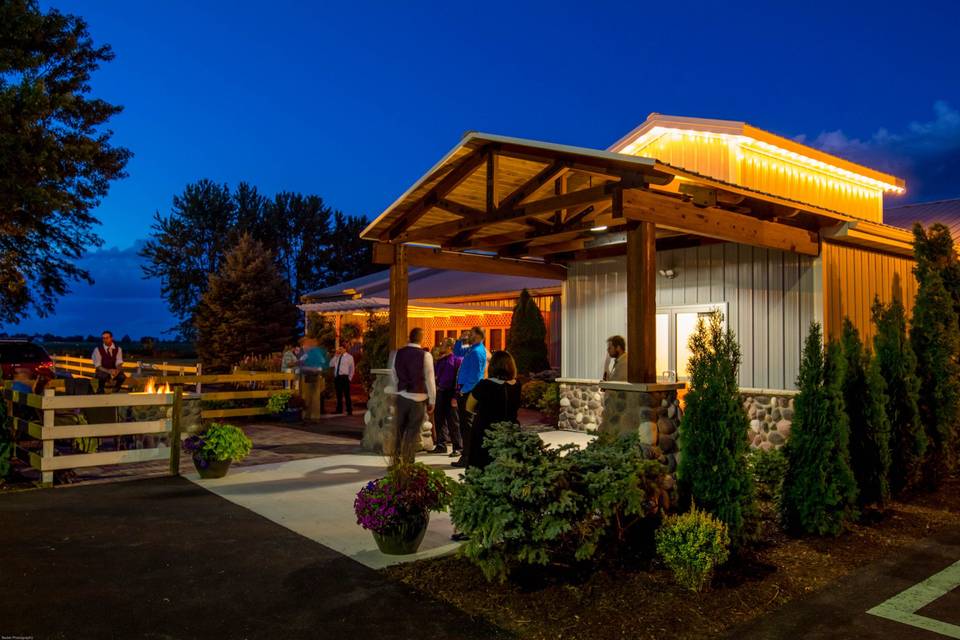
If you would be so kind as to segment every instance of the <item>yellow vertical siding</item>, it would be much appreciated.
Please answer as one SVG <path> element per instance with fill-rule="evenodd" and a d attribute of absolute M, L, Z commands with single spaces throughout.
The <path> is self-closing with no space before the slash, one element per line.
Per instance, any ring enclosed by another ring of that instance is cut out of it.
<path fill-rule="evenodd" d="M 861 248 L 832 243 L 824 243 L 822 249 L 824 276 L 824 330 L 829 337 L 838 338 L 842 330 L 843 317 L 848 316 L 859 330 L 864 341 L 871 340 L 875 332 L 871 317 L 871 307 L 876 296 L 883 302 L 888 303 L 893 299 L 895 288 L 898 288 L 909 317 L 916 295 L 917 285 L 913 272 L 914 263 L 912 259 Z"/>

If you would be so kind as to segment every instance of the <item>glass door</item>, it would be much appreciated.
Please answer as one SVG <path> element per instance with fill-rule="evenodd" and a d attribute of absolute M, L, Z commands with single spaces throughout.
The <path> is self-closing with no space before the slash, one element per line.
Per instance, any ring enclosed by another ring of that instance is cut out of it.
<path fill-rule="evenodd" d="M 689 380 L 688 362 L 690 357 L 689 340 L 697 328 L 699 320 L 706 317 L 715 310 L 720 310 L 724 315 L 724 323 L 726 327 L 727 303 L 715 303 L 703 305 L 690 305 L 666 307 L 657 307 L 657 360 L 658 380 L 665 382 L 684 382 Z"/>

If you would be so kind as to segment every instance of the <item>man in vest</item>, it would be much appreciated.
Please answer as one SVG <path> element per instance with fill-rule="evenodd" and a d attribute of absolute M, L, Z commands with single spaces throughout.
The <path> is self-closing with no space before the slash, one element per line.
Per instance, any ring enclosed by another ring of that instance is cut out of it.
<path fill-rule="evenodd" d="M 114 381 L 114 392 L 119 391 L 126 377 L 122 370 L 122 349 L 114 343 L 112 333 L 105 330 L 102 334 L 102 343 L 92 352 L 92 359 L 95 370 L 95 377 L 99 381 L 97 393 L 103 393 L 109 381 Z"/>
<path fill-rule="evenodd" d="M 436 400 L 436 389 L 433 359 L 430 353 L 421 347 L 423 330 L 415 327 L 409 334 L 409 343 L 391 354 L 389 367 L 393 384 L 396 391 L 396 410 L 395 421 L 396 427 L 393 454 L 403 461 L 412 463 L 419 448 L 421 430 L 427 414 L 432 414 Z"/>
<path fill-rule="evenodd" d="M 346 408 L 346 414 L 352 416 L 352 400 L 350 392 L 350 386 L 355 370 L 355 364 L 353 356 L 340 344 L 336 350 L 336 354 L 330 362 L 330 367 L 334 373 L 334 384 L 336 396 L 336 408 L 335 413 L 339 414 L 343 413 L 344 403 Z"/>

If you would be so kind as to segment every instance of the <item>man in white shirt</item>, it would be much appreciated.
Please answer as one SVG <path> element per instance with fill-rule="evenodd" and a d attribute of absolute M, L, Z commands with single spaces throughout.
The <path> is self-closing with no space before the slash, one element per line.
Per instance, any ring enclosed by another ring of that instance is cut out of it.
<path fill-rule="evenodd" d="M 95 376 L 99 383 L 97 393 L 103 393 L 108 382 L 114 380 L 114 392 L 120 391 L 122 385 L 126 377 L 122 370 L 122 349 L 113 340 L 112 332 L 105 330 L 102 334 L 102 343 L 93 352 L 91 357 L 95 368 Z"/>
<path fill-rule="evenodd" d="M 390 355 L 389 367 L 392 381 L 396 394 L 396 434 L 392 454 L 405 462 L 413 462 L 420 447 L 420 433 L 427 414 L 432 414 L 436 401 L 436 387 L 433 360 L 431 354 L 420 346 L 424 330 L 415 327 L 410 333 L 409 343 Z"/>
<path fill-rule="evenodd" d="M 334 374 L 334 384 L 336 395 L 336 409 L 335 413 L 339 414 L 343 413 L 344 403 L 347 415 L 352 415 L 352 401 L 350 393 L 350 386 L 355 370 L 355 362 L 353 356 L 340 344 L 336 350 L 336 354 L 330 362 L 330 367 Z"/>

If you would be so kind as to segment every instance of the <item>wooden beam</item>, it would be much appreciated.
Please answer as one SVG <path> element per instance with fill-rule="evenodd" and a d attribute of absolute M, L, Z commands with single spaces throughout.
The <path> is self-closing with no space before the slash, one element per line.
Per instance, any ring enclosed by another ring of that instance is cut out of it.
<path fill-rule="evenodd" d="M 483 211 L 474 208 L 457 202 L 446 199 L 440 199 L 435 203 L 435 207 L 464 218 L 471 218 L 485 215 Z"/>
<path fill-rule="evenodd" d="M 486 159 L 487 154 L 483 149 L 478 149 L 465 156 L 461 161 L 442 178 L 422 198 L 411 204 L 407 211 L 392 223 L 389 228 L 380 235 L 380 240 L 391 240 L 395 238 L 404 230 L 416 222 L 442 198 L 454 189 L 479 167 Z"/>
<path fill-rule="evenodd" d="M 799 254 L 815 256 L 819 254 L 819 235 L 806 229 L 760 220 L 751 216 L 715 207 L 699 207 L 670 194 L 628 188 L 624 193 L 624 214 L 627 219 L 653 223 L 660 227 L 722 240 L 788 251 Z"/>
<path fill-rule="evenodd" d="M 498 172 L 498 157 L 494 150 L 490 150 L 487 154 L 486 163 L 486 212 L 491 213 L 497 209 L 499 205 L 497 176 Z"/>
<path fill-rule="evenodd" d="M 575 225 L 556 228 L 543 232 L 532 231 L 525 233 L 521 231 L 514 233 L 490 235 L 479 237 L 458 248 L 463 249 L 471 248 L 492 250 L 501 246 L 523 243 L 530 244 L 545 243 L 571 239 L 580 233 L 589 231 L 596 226 L 609 226 L 618 223 L 608 213 L 581 222 Z"/>
<path fill-rule="evenodd" d="M 393 259 L 389 274 L 389 326 L 388 347 L 391 351 L 398 349 L 407 343 L 408 272 L 408 261 L 407 256 L 408 248 L 402 245 L 395 246 Z"/>
<path fill-rule="evenodd" d="M 533 177 L 516 189 L 502 200 L 498 208 L 508 209 L 512 209 L 538 190 L 551 180 L 555 179 L 556 175 L 567 167 L 569 163 L 557 160 L 553 162 L 542 169 Z"/>
<path fill-rule="evenodd" d="M 560 280 L 566 280 L 566 269 L 560 266 L 525 260 L 505 259 L 496 257 L 446 251 L 421 247 L 412 247 L 404 246 L 405 261 L 408 266 L 425 267 L 459 271 L 521 276 Z M 391 267 L 391 315 L 393 312 L 393 267 Z M 406 335 L 401 345 L 406 344 Z"/>
<path fill-rule="evenodd" d="M 656 229 L 654 223 L 644 221 L 634 229 L 627 232 L 627 334 L 626 338 L 628 351 L 627 370 L 628 381 L 634 383 L 656 383 Z"/>

